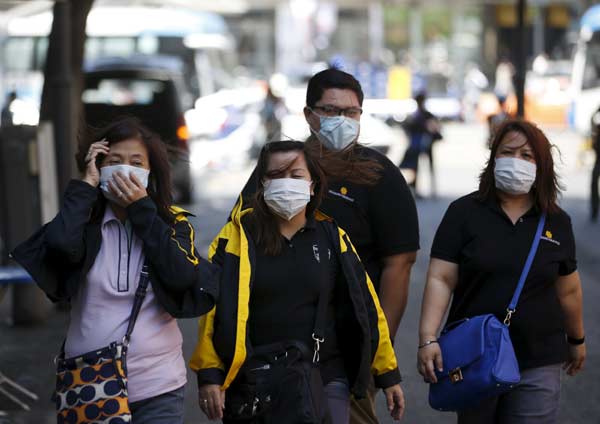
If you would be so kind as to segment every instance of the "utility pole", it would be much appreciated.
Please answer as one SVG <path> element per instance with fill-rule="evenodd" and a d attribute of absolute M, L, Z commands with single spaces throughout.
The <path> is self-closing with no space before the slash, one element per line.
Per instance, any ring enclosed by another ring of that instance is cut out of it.
<path fill-rule="evenodd" d="M 81 111 L 82 71 L 84 49 L 86 20 L 94 0 L 55 0 L 53 12 L 54 17 L 50 36 L 44 75 L 45 80 L 42 96 L 40 116 L 40 122 L 52 122 L 55 143 L 59 194 L 63 193 L 69 180 L 76 175 L 76 169 L 74 157 L 77 146 L 76 136 L 80 125 Z"/>
<path fill-rule="evenodd" d="M 71 25 L 71 1 L 56 1 L 53 10 L 53 22 L 50 36 L 45 69 L 45 79 L 42 97 L 42 104 L 39 123 L 52 121 L 56 150 L 59 194 L 63 192 L 68 182 L 74 175 L 74 157 L 75 149 L 73 113 L 73 79 L 71 75 L 72 47 L 71 38 L 72 34 Z"/>
<path fill-rule="evenodd" d="M 525 98 L 524 93 L 525 84 L 526 66 L 527 44 L 525 21 L 525 16 L 527 3 L 526 0 L 518 0 L 517 11 L 518 17 L 517 40 L 515 48 L 516 53 L 515 74 L 515 86 L 517 101 L 517 115 L 520 117 L 524 117 L 525 111 L 525 106 L 524 102 Z"/>

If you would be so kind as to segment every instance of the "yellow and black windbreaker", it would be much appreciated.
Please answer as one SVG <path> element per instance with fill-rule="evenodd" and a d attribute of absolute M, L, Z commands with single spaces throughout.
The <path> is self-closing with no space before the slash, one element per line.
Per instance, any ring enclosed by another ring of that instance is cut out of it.
<path fill-rule="evenodd" d="M 189 365 L 197 374 L 199 384 L 219 384 L 224 391 L 231 385 L 245 361 L 251 354 L 251 348 L 247 335 L 247 327 L 255 248 L 242 223 L 242 216 L 252 213 L 251 209 L 242 210 L 241 201 L 233 209 L 231 219 L 212 242 L 209 252 L 209 259 L 221 267 L 220 294 L 216 307 L 200 319 L 198 341 Z M 371 373 L 375 378 L 376 386 L 384 388 L 396 384 L 401 380 L 394 351 L 390 340 L 388 326 L 374 288 L 360 260 L 346 233 L 330 220 L 326 226 L 335 247 L 348 289 L 346 302 L 336 302 L 336 307 L 347 308 L 340 316 L 347 317 L 337 327 L 349 336 L 340 338 L 340 350 L 343 354 L 352 393 L 357 397 L 365 397 Z"/>

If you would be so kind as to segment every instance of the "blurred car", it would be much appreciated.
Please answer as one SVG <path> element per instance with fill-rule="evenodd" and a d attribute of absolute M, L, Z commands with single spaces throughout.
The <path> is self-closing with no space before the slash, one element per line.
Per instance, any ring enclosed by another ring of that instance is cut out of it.
<path fill-rule="evenodd" d="M 125 116 L 135 116 L 166 143 L 172 168 L 174 200 L 179 203 L 190 203 L 192 194 L 188 139 L 188 131 L 183 112 L 182 99 L 185 94 L 179 59 L 169 57 L 148 56 L 128 58 L 107 58 L 86 64 L 84 71 L 84 85 L 82 97 L 86 122 L 93 127 L 99 127 L 118 117 Z"/>
<path fill-rule="evenodd" d="M 425 105 L 427 109 L 439 119 L 443 121 L 464 121 L 463 105 L 457 90 L 452 85 L 449 80 L 445 75 L 437 73 L 431 73 L 429 74 L 416 74 L 412 75 L 412 89 L 413 95 L 425 92 L 427 97 Z M 414 99 L 410 98 L 404 99 L 364 99 L 363 108 L 365 112 L 384 121 L 390 126 L 401 125 L 409 115 L 416 111 L 417 105 Z"/>
<path fill-rule="evenodd" d="M 571 70 L 571 65 L 570 61 L 547 61 L 545 69 L 541 72 L 533 70 L 527 72 L 525 88 L 525 117 L 539 124 L 550 125 L 557 127 L 566 127 L 568 123 L 567 118 L 567 112 L 571 101 L 571 97 L 569 93 Z"/>
<path fill-rule="evenodd" d="M 525 90 L 525 118 L 538 124 L 565 128 L 568 123 L 568 109 L 572 99 L 569 94 L 570 80 L 570 63 L 562 61 L 549 61 L 546 69 L 542 72 L 528 71 L 526 75 Z M 479 99 L 477 107 L 477 115 L 480 121 L 485 122 L 490 116 L 500 112 L 500 107 L 496 95 L 490 92 L 483 92 Z M 505 111 L 512 115 L 516 116 L 517 110 L 517 99 L 514 93 L 506 97 Z"/>
<path fill-rule="evenodd" d="M 265 94 L 264 88 L 255 82 L 251 82 L 243 87 L 220 90 L 212 94 L 197 99 L 194 108 L 185 112 L 186 120 L 189 124 L 191 140 L 191 163 L 193 172 L 200 173 L 212 169 L 221 169 L 225 167 L 238 165 L 246 162 L 254 141 L 262 132 L 260 113 Z"/>

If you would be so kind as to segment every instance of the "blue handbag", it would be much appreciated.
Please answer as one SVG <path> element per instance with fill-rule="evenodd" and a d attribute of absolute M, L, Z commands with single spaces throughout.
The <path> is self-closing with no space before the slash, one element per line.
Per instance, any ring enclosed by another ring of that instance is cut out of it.
<path fill-rule="evenodd" d="M 509 334 L 511 316 L 516 310 L 516 306 L 537 250 L 545 222 L 546 217 L 544 213 L 540 218 L 535 236 L 526 262 L 511 301 L 507 309 L 507 315 L 502 323 L 494 314 L 480 315 L 451 323 L 444 328 L 438 340 L 441 350 L 444 367 L 442 371 L 435 370 L 438 382 L 430 384 L 429 397 L 430 406 L 435 409 L 445 411 L 459 411 L 475 406 L 484 399 L 497 396 L 509 390 L 520 381 L 520 376 L 518 363 Z"/>

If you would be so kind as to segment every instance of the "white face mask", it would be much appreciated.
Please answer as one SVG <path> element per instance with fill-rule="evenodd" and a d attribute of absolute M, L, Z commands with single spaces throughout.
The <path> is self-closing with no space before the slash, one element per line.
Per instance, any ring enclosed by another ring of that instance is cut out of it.
<path fill-rule="evenodd" d="M 149 175 L 150 171 L 146 169 L 122 164 L 124 165 L 119 165 L 107 166 L 100 168 L 100 188 L 105 198 L 116 203 L 120 203 L 120 199 L 114 195 L 109 189 L 108 182 L 112 181 L 114 185 L 116 184 L 113 177 L 113 173 L 119 172 L 126 176 L 133 174 L 138 178 L 145 188 L 147 188 Z"/>
<path fill-rule="evenodd" d="M 264 188 L 264 196 L 265 202 L 272 212 L 289 221 L 304 209 L 310 201 L 311 193 L 311 182 L 303 179 L 285 178 L 280 178 L 265 181 Z"/>
<path fill-rule="evenodd" d="M 521 159 L 513 158 L 496 158 L 494 172 L 496 188 L 508 194 L 525 194 L 529 193 L 535 181 L 537 168 L 535 164 Z"/>
<path fill-rule="evenodd" d="M 360 122 L 354 119 L 343 116 L 326 117 L 324 116 L 318 115 L 320 120 L 320 129 L 318 133 L 311 128 L 311 130 L 321 142 L 328 148 L 332 150 L 343 150 L 355 141 L 357 140 L 360 129 Z"/>

